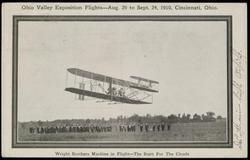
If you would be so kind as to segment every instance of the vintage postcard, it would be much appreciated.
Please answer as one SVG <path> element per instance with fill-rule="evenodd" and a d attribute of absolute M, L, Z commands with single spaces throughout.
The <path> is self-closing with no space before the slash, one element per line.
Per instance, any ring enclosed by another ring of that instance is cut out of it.
<path fill-rule="evenodd" d="M 2 100 L 2 157 L 78 157 L 85 158 L 89 157 L 138 158 L 180 158 L 203 157 L 247 157 L 247 151 L 247 5 L 243 3 L 232 4 L 227 3 L 49 3 L 4 3 L 2 9 Z"/>

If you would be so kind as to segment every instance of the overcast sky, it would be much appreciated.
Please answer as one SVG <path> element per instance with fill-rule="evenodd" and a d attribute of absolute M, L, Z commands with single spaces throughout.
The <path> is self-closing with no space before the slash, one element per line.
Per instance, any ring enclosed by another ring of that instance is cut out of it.
<path fill-rule="evenodd" d="M 116 117 L 120 115 L 130 116 L 134 114 L 145 115 L 149 113 L 152 115 L 166 115 L 182 113 L 201 114 L 211 110 L 218 115 L 226 116 L 227 111 L 226 46 L 226 22 L 19 22 L 18 57 L 18 121 L 43 120 L 93 118 L 103 118 Z M 75 100 L 74 94 L 64 91 L 66 84 L 66 68 L 75 67 L 85 70 L 107 75 L 126 80 L 130 80 L 128 76 L 133 75 L 143 77 L 159 81 L 159 93 L 154 94 L 154 100 L 153 104 L 142 105 L 124 104 L 109 105 L 106 103 L 97 103 L 94 101 L 81 101 Z"/>

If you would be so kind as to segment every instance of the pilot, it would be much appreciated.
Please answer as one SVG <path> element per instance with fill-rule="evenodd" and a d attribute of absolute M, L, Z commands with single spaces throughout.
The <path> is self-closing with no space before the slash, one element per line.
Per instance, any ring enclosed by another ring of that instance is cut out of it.
<path fill-rule="evenodd" d="M 113 95 L 117 95 L 117 92 L 115 87 L 112 87 L 112 92 L 111 90 L 112 94 Z M 110 95 L 110 89 L 109 87 L 107 93 L 106 91 L 107 95 Z"/>
<path fill-rule="evenodd" d="M 118 92 L 119 94 L 119 96 L 124 97 L 125 96 L 125 92 L 123 88 L 120 88 Z"/>
<path fill-rule="evenodd" d="M 110 95 L 110 86 L 107 90 L 106 94 L 109 95 Z"/>
<path fill-rule="evenodd" d="M 116 88 L 114 86 L 112 89 L 112 94 L 116 96 L 117 94 Z"/>

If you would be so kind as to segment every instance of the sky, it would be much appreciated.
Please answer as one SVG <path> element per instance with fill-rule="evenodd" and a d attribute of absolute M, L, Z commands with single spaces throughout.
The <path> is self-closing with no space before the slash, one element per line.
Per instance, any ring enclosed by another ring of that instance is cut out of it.
<path fill-rule="evenodd" d="M 83 22 L 27 22 L 19 22 L 18 53 L 18 121 L 68 119 L 105 118 L 116 117 L 120 115 L 129 116 L 134 114 L 143 115 L 149 114 L 154 115 L 161 115 L 180 114 L 184 113 L 192 114 L 196 113 L 201 114 L 212 111 L 219 115 L 226 116 L 227 110 L 227 81 L 226 77 L 227 73 L 226 62 L 226 22 L 172 22 L 158 22 L 154 21 L 150 22 Z M 109 105 L 106 103 L 97 103 L 94 101 L 82 101 L 76 100 L 74 94 L 64 91 L 68 83 L 66 80 L 67 74 L 67 68 L 76 67 L 77 68 L 114 77 L 119 79 L 130 80 L 129 76 L 133 75 L 155 80 L 159 82 L 159 93 L 154 94 L 154 99 L 153 104 L 140 105 L 130 104 L 123 104 Z"/>

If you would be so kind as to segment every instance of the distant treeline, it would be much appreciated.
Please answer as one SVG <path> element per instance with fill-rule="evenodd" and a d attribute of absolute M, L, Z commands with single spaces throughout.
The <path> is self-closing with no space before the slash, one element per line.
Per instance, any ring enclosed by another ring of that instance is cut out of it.
<path fill-rule="evenodd" d="M 105 118 L 97 119 L 68 119 L 49 121 L 36 121 L 24 122 L 20 124 L 31 126 L 47 126 L 45 125 L 54 126 L 61 126 L 59 125 L 66 126 L 78 125 L 87 124 L 132 124 L 130 123 L 142 124 L 149 123 L 147 124 L 154 123 L 179 123 L 200 122 L 207 122 L 220 121 L 224 119 L 226 119 L 221 116 L 219 116 L 215 117 L 215 113 L 213 112 L 206 112 L 206 114 L 202 114 L 202 115 L 195 114 L 191 116 L 191 114 L 180 114 L 176 115 L 172 114 L 168 116 L 158 115 L 153 116 L 149 114 L 142 116 L 135 114 L 129 117 L 123 116 L 122 115 L 117 117 L 118 118 L 110 118 L 107 120 L 103 119 Z"/>

